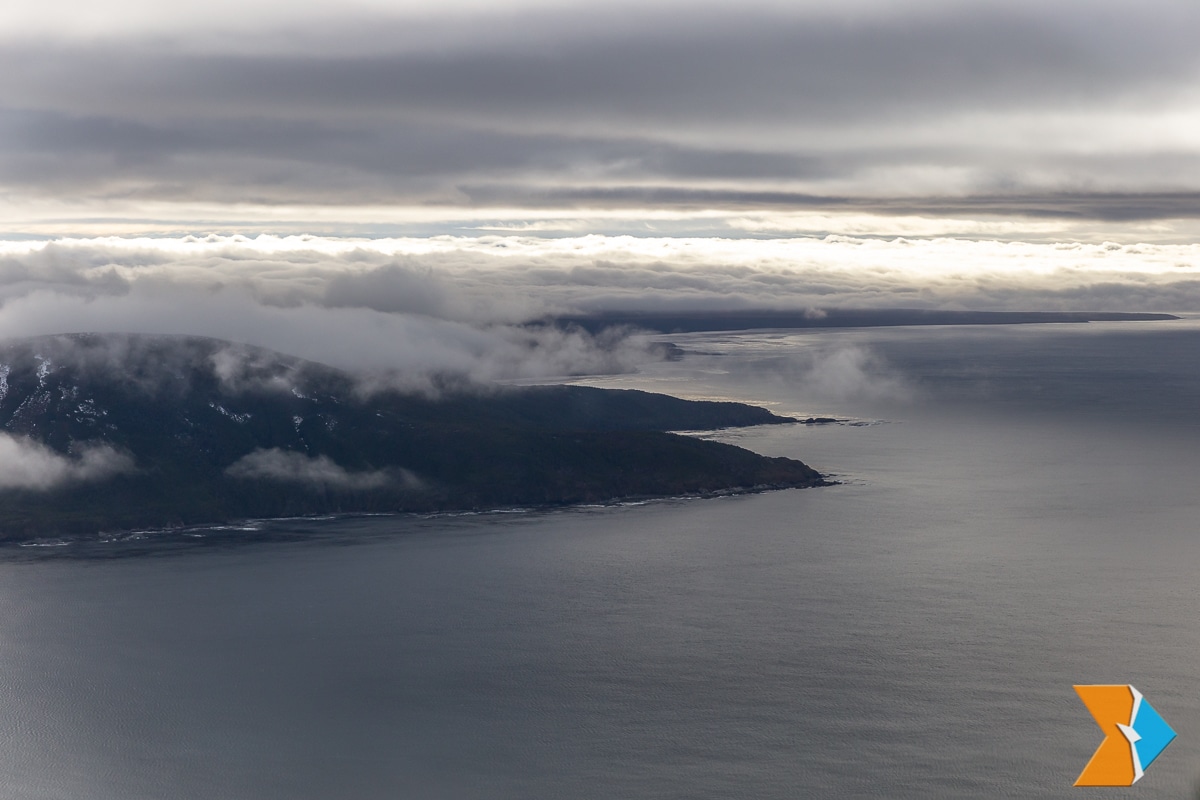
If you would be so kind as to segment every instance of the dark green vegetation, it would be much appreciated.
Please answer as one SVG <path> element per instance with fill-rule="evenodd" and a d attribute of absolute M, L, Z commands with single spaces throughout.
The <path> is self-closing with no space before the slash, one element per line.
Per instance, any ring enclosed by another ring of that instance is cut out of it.
<path fill-rule="evenodd" d="M 0 428 L 10 463 L 0 468 L 0 539 L 134 527 L 200 524 L 241 518 L 331 513 L 429 511 L 581 503 L 636 497 L 822 485 L 822 476 L 796 460 L 764 457 L 733 446 L 664 432 L 790 422 L 759 408 L 733 403 L 693 402 L 642 392 L 566 386 L 442 391 L 437 398 L 385 389 L 367 393 L 347 373 L 263 350 L 209 339 L 172 337 L 71 335 L 17 341 L 0 347 Z"/>

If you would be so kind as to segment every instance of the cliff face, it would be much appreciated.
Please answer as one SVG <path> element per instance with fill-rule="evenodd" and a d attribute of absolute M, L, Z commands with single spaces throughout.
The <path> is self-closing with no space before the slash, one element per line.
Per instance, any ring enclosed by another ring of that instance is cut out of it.
<path fill-rule="evenodd" d="M 758 408 L 732 403 L 692 402 L 650 393 L 575 387 L 449 390 L 435 398 L 364 388 L 346 373 L 260 349 L 210 339 L 87 334 L 20 340 L 0 347 L 0 538 L 130 527 L 193 524 L 248 517 L 347 512 L 422 511 L 591 502 L 622 498 L 822 484 L 822 476 L 797 460 L 764 457 L 736 447 L 671 434 L 665 431 L 791 422 Z"/>

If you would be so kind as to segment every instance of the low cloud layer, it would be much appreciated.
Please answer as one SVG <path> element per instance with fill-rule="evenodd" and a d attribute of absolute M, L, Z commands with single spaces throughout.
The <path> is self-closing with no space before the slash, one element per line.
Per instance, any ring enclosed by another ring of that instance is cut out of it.
<path fill-rule="evenodd" d="M 226 469 L 226 474 L 232 478 L 266 480 L 340 489 L 365 490 L 379 488 L 395 482 L 413 489 L 420 483 L 411 473 L 401 470 L 394 475 L 381 471 L 350 472 L 326 456 L 311 457 L 297 452 L 272 448 L 256 450 L 243 457 Z"/>
<path fill-rule="evenodd" d="M 405 388 L 426 388 L 438 377 L 459 377 L 478 382 L 626 371 L 650 357 L 644 338 L 619 332 L 596 337 L 583 331 L 521 325 L 559 309 L 555 298 L 508 280 L 530 264 L 511 271 L 509 261 L 465 252 L 432 253 L 417 240 L 415 252 L 408 254 L 366 243 L 315 239 L 250 241 L 236 237 L 205 240 L 119 240 L 0 246 L 0 338 L 78 331 L 189 334 L 244 342 L 362 372 L 377 373 Z"/>
<path fill-rule="evenodd" d="M 134 470 L 134 462 L 129 456 L 104 445 L 83 448 L 73 456 L 64 456 L 32 440 L 0 432 L 0 489 L 14 489 L 46 491 L 68 484 L 99 481 Z"/>
<path fill-rule="evenodd" d="M 421 388 L 438 376 L 460 376 L 473 381 L 517 380 L 627 371 L 652 358 L 648 338 L 627 330 L 598 335 L 541 324 L 549 317 L 603 311 L 677 311 L 749 309 L 894 308 L 995 310 L 1200 312 L 1200 245 L 1054 244 L 946 239 L 804 238 L 757 240 L 588 236 L 556 239 L 514 236 L 363 240 L 298 237 L 64 240 L 57 242 L 0 242 L 0 338 L 82 331 L 203 335 L 261 346 L 340 367 L 386 375 L 408 387 Z"/>
<path fill-rule="evenodd" d="M 880 400 L 907 401 L 914 397 L 915 391 L 902 376 L 894 372 L 878 355 L 867 348 L 856 346 L 845 346 L 830 350 L 805 353 L 807 361 L 801 369 L 798 382 L 807 394 L 817 399 L 838 401 L 853 400 L 876 401 Z"/>

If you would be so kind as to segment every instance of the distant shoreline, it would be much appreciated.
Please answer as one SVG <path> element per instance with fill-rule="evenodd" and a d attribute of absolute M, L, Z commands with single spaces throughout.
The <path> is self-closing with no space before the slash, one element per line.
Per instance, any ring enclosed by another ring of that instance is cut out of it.
<path fill-rule="evenodd" d="M 630 326 L 659 333 L 680 333 L 766 329 L 916 326 L 921 325 L 995 325 L 1180 320 L 1178 316 L 1164 313 L 1124 312 L 961 311 L 906 309 L 809 309 L 805 310 L 747 310 L 725 311 L 650 312 L 614 311 L 555 317 L 546 321 L 550 324 L 566 327 L 576 326 L 593 333 L 612 327 Z"/>

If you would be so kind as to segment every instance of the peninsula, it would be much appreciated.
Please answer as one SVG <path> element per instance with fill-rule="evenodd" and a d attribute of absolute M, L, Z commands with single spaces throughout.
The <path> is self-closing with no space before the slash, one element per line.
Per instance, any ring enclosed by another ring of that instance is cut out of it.
<path fill-rule="evenodd" d="M 120 529 L 208 524 L 244 518 L 340 513 L 419 512 L 576 504 L 639 498 L 825 485 L 822 475 L 797 460 L 765 457 L 734 446 L 668 432 L 794 422 L 757 407 L 734 403 L 687 401 L 653 393 L 568 386 L 524 387 L 451 387 L 420 393 L 364 384 L 346 372 L 258 348 L 197 337 L 73 334 L 12 341 L 0 349 L 0 540 Z"/>

